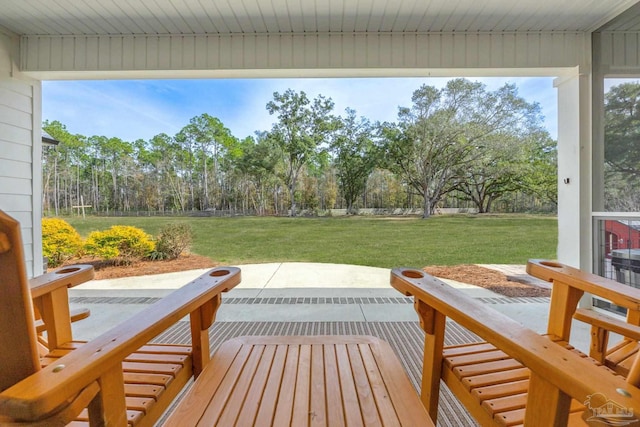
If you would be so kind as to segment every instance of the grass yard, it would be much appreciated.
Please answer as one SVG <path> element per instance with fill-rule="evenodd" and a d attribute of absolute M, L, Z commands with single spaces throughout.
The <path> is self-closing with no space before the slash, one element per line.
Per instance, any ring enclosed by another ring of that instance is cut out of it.
<path fill-rule="evenodd" d="M 421 267 L 429 265 L 450 265 L 476 263 L 523 264 L 530 258 L 556 258 L 557 222 L 556 217 L 527 215 L 458 215 L 433 217 L 427 220 L 401 217 L 384 218 L 372 217 L 308 218 L 247 217 L 229 218 L 194 218 L 120 217 L 116 218 L 92 217 L 83 220 L 77 217 L 66 218 L 85 238 L 91 230 L 102 230 L 117 224 L 140 227 L 150 234 L 156 235 L 163 225 L 174 222 L 190 223 L 195 234 L 191 252 L 209 257 L 222 264 L 238 264 L 287 261 L 341 263 L 389 268 L 398 266 Z"/>

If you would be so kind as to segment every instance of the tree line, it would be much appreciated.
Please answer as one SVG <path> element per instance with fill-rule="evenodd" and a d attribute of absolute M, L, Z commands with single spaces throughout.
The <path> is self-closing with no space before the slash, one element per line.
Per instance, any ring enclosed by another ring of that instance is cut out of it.
<path fill-rule="evenodd" d="M 442 88 L 424 85 L 413 92 L 412 105 L 399 108 L 397 122 L 374 123 L 349 108 L 341 115 L 336 113 L 332 99 L 321 96 L 311 99 L 302 91 L 275 92 L 265 108 L 275 119 L 271 130 L 257 130 L 253 136 L 240 140 L 217 118 L 206 113 L 192 118 L 176 135 L 159 134 L 148 140 L 124 141 L 116 137 L 72 135 L 59 121 L 44 122 L 43 129 L 60 142 L 59 146 L 45 147 L 43 157 L 43 210 L 54 214 L 67 213 L 75 206 L 90 205 L 95 212 L 136 211 L 175 212 L 230 210 L 261 215 L 289 215 L 338 208 L 354 213 L 361 208 L 422 208 L 423 216 L 428 217 L 440 207 L 454 206 L 475 208 L 479 213 L 500 210 L 525 211 L 534 205 L 555 208 L 557 201 L 556 143 L 543 128 L 539 105 L 523 100 L 512 83 L 490 92 L 482 83 L 456 78 Z"/>

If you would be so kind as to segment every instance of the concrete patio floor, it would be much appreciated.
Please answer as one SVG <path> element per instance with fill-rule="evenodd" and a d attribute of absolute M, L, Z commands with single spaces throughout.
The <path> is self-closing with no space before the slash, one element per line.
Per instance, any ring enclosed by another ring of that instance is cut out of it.
<path fill-rule="evenodd" d="M 417 320 L 410 298 L 406 298 L 389 285 L 389 269 L 350 265 L 309 263 L 267 263 L 263 264 L 240 265 L 243 282 L 223 297 L 223 301 L 215 322 L 259 322 L 264 321 L 311 322 L 334 321 L 388 322 Z M 92 339 L 146 307 L 151 303 L 189 282 L 208 270 L 193 270 L 183 272 L 127 278 L 91 281 L 70 290 L 71 306 L 90 308 L 92 315 L 87 319 L 74 324 L 74 338 L 84 340 Z M 484 303 L 540 333 L 545 332 L 549 305 L 549 298 L 509 298 L 479 287 L 450 280 L 445 281 L 467 295 Z M 588 327 L 578 323 L 571 344 L 584 351 L 588 351 L 589 339 Z M 510 266 L 510 271 L 523 272 L 524 266 Z"/>

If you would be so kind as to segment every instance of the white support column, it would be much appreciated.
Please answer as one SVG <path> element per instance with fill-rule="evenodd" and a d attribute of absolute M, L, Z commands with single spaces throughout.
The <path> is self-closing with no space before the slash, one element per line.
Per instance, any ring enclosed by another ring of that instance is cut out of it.
<path fill-rule="evenodd" d="M 557 256 L 559 261 L 587 271 L 592 271 L 592 241 L 591 208 L 592 201 L 591 188 L 592 151 L 591 142 L 591 82 L 589 74 L 581 74 L 577 66 L 573 73 L 556 79 L 554 85 L 558 91 L 558 241 Z"/>

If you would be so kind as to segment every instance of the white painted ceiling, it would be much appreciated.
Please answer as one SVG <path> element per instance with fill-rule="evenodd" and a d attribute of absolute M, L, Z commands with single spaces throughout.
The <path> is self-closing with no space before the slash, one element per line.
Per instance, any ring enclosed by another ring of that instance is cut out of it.
<path fill-rule="evenodd" d="M 639 1 L 637 0 L 344 0 L 0 0 L 0 30 L 20 35 L 93 35 L 170 34 L 235 34 L 355 32 L 429 32 L 594 31 Z M 618 20 L 610 30 L 634 31 L 639 28 L 637 19 Z"/>

